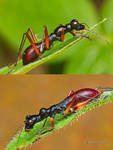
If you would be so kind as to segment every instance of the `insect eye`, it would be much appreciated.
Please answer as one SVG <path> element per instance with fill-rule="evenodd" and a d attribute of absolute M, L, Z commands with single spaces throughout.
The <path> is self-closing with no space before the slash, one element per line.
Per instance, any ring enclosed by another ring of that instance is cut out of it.
<path fill-rule="evenodd" d="M 29 123 L 32 123 L 34 121 L 30 120 L 29 119 Z"/>
<path fill-rule="evenodd" d="M 71 23 L 72 26 L 77 26 L 75 25 L 79 24 L 77 20 L 72 20 Z"/>

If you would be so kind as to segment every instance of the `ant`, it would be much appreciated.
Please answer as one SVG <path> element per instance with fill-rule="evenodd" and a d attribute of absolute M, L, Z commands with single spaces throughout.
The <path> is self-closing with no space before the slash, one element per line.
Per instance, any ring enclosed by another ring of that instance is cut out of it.
<path fill-rule="evenodd" d="M 42 127 L 38 132 L 39 134 L 37 138 L 33 143 L 38 139 L 40 138 L 40 135 L 44 135 L 42 134 L 49 132 L 53 130 L 55 125 L 54 124 L 54 119 L 56 114 L 63 114 L 67 115 L 69 111 L 70 112 L 75 112 L 75 113 L 80 110 L 80 109 L 84 107 L 90 102 L 94 100 L 99 101 L 101 100 L 97 99 L 99 100 L 95 99 L 98 98 L 102 95 L 102 93 L 106 91 L 110 91 L 113 90 L 113 88 L 101 87 L 95 89 L 91 88 L 86 88 L 80 89 L 76 91 L 70 91 L 68 95 L 64 100 L 57 104 L 53 105 L 48 108 L 41 108 L 38 115 L 28 115 L 26 116 L 26 120 L 24 121 L 25 125 L 25 131 L 28 132 L 33 128 L 35 124 L 45 119 L 44 123 Z M 48 130 L 41 133 L 45 127 L 48 117 L 50 117 L 51 128 Z"/>
<path fill-rule="evenodd" d="M 44 30 L 42 42 L 38 43 L 38 42 L 35 35 L 32 30 L 32 28 L 29 28 L 23 35 L 19 50 L 16 60 L 16 63 L 15 61 L 14 65 L 8 73 L 12 72 L 13 70 L 16 66 L 18 61 L 19 61 L 21 54 L 23 48 L 27 37 L 31 45 L 25 49 L 24 53 L 23 54 L 22 59 L 23 65 L 26 65 L 30 63 L 35 61 L 38 58 L 40 58 L 40 56 L 45 50 L 49 50 L 52 45 L 54 41 L 64 41 L 64 35 L 67 33 L 69 33 L 73 35 L 74 36 L 79 37 L 83 37 L 89 39 L 89 35 L 79 34 L 76 33 L 82 33 L 86 31 L 85 25 L 84 25 L 80 23 L 75 19 L 68 24 L 64 25 L 60 24 L 54 31 L 54 32 L 49 35 L 48 34 L 47 28 L 48 27 L 44 26 Z M 45 35 L 45 40 L 44 38 Z M 31 34 L 31 36 L 29 35 Z M 29 33 L 30 31 L 30 34 Z"/>

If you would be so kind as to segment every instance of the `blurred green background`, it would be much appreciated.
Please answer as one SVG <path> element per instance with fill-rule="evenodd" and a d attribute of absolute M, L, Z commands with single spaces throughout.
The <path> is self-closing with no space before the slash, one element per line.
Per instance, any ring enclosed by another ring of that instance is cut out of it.
<path fill-rule="evenodd" d="M 38 1 L 40 0 L 0 0 L 0 68 L 13 62 L 14 62 L 21 40 L 23 34 L 30 26 L 38 38 L 41 39 L 43 32 L 43 25 L 47 25 L 49 33 L 53 32 L 54 29 L 60 24 L 64 24 L 69 23 L 72 19 L 76 18 L 82 23 L 87 23 L 90 27 L 97 23 L 104 18 L 108 18 L 108 21 L 101 25 L 96 29 L 96 33 L 97 32 L 109 40 L 111 44 L 108 44 L 103 40 L 100 39 L 94 35 L 91 34 L 92 41 L 86 39 L 79 42 L 72 48 L 68 49 L 68 51 L 56 58 L 44 64 L 29 73 L 50 73 L 81 74 L 95 74 L 99 73 L 104 74 L 113 73 L 113 39 L 112 41 L 113 33 L 113 10 L 112 8 L 113 4 L 113 0 L 53 0 L 55 1 L 50 0 L 44 1 L 45 0 Z M 30 45 L 27 41 L 26 46 Z"/>

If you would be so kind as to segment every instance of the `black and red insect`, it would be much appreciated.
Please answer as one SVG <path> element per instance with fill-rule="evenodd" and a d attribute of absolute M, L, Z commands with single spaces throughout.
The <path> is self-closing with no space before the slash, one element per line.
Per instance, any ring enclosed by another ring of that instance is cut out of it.
<path fill-rule="evenodd" d="M 17 63 L 21 56 L 21 53 L 25 43 L 26 39 L 27 37 L 31 45 L 25 49 L 24 53 L 23 54 L 22 59 L 23 65 L 26 65 L 30 63 L 35 61 L 38 58 L 40 58 L 40 55 L 45 52 L 45 51 L 50 49 L 54 41 L 64 41 L 64 35 L 67 33 L 69 33 L 73 35 L 74 36 L 78 37 L 82 37 L 89 38 L 88 35 L 80 34 L 77 33 L 82 33 L 86 31 L 85 25 L 84 25 L 80 23 L 75 19 L 73 20 L 68 24 L 64 25 L 60 24 L 54 31 L 54 32 L 49 35 L 48 34 L 47 28 L 48 27 L 44 26 L 44 32 L 42 42 L 38 43 L 38 42 L 35 35 L 30 27 L 27 32 L 24 33 L 22 39 L 19 50 L 16 61 L 14 64 L 14 65 L 10 71 L 9 72 L 9 73 L 16 67 Z M 44 37 L 45 34 L 45 39 Z M 31 34 L 31 36 L 29 35 Z M 30 34 L 29 33 L 30 31 Z"/>
<path fill-rule="evenodd" d="M 84 89 L 80 89 L 74 92 L 75 91 L 71 91 L 65 99 L 59 103 L 51 106 L 52 107 L 46 108 L 41 108 L 39 112 L 39 114 L 35 115 L 30 115 L 26 116 L 25 125 L 25 131 L 29 132 L 33 127 L 35 124 L 45 119 L 45 120 L 44 124 L 42 128 L 39 132 L 43 131 L 44 128 L 48 117 L 50 117 L 51 127 L 50 129 L 40 134 L 44 134 L 45 132 L 49 132 L 53 130 L 54 128 L 54 119 L 56 114 L 62 114 L 67 115 L 69 111 L 70 112 L 76 112 L 87 105 L 90 102 L 94 100 L 98 100 L 96 99 L 99 98 L 101 94 L 105 91 L 113 90 L 112 88 L 98 88 L 94 89 L 90 88 L 82 88 Z"/>

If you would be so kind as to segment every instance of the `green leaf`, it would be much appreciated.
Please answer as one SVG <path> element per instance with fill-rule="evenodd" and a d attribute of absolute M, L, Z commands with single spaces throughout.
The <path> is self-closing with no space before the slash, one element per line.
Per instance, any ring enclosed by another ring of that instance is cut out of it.
<path fill-rule="evenodd" d="M 50 132 L 40 135 L 40 138 L 42 138 L 47 135 L 50 134 L 59 129 L 62 128 L 70 123 L 75 119 L 79 118 L 80 116 L 93 109 L 95 109 L 95 108 L 103 105 L 113 101 L 113 91 L 109 91 L 105 92 L 98 98 L 89 103 L 83 108 L 82 108 L 78 111 L 75 113 L 69 113 L 67 116 L 59 114 L 55 116 L 55 121 L 54 119 L 55 125 L 55 129 Z M 38 131 L 42 128 L 44 121 L 44 120 L 40 122 L 35 124 L 33 128 L 29 133 L 24 130 L 24 129 L 14 138 L 13 139 L 7 146 L 6 150 L 14 150 L 18 148 L 25 147 L 26 147 L 30 144 L 32 144 L 32 142 L 36 140 L 38 135 Z M 51 127 L 50 123 L 49 118 L 48 118 L 45 128 L 42 132 L 47 131 Z"/>
<path fill-rule="evenodd" d="M 61 43 L 60 43 L 52 48 L 50 52 L 54 52 L 53 53 L 47 56 L 44 56 L 49 52 L 45 52 L 45 53 L 40 60 L 34 62 L 24 66 L 23 67 L 21 59 L 20 61 L 19 61 L 17 66 L 16 67 L 11 73 L 12 74 L 24 74 L 28 72 L 34 68 L 44 63 L 45 62 L 46 62 L 51 59 L 52 59 L 57 56 L 63 54 L 67 49 L 71 47 L 76 43 L 82 39 L 83 38 L 78 38 L 75 37 L 71 38 Z M 0 74 L 7 74 L 13 66 L 9 66 L 11 67 L 5 67 L 0 69 Z M 100 22 L 97 24 L 96 24 L 91 28 L 89 29 L 92 30 L 102 23 L 106 21 L 107 20 L 106 18 L 104 19 Z M 91 31 L 87 31 L 87 35 L 89 32 Z"/>

